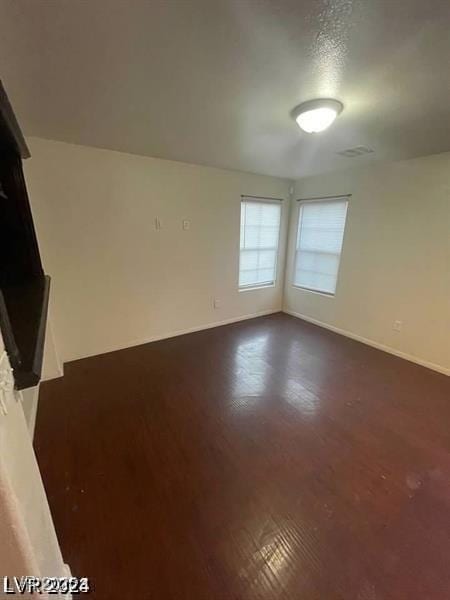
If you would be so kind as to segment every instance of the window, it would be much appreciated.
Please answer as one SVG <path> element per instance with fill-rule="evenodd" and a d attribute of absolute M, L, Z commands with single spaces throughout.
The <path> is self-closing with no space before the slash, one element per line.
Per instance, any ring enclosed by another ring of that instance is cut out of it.
<path fill-rule="evenodd" d="M 274 285 L 276 278 L 276 272 L 281 213 L 281 203 L 277 201 L 269 201 L 247 198 L 243 198 L 241 206 L 240 253 L 239 278 L 239 288 L 241 289 Z"/>
<path fill-rule="evenodd" d="M 347 200 L 341 199 L 326 200 L 305 202 L 300 205 L 293 284 L 299 287 L 332 295 L 335 293 L 347 211 Z"/>

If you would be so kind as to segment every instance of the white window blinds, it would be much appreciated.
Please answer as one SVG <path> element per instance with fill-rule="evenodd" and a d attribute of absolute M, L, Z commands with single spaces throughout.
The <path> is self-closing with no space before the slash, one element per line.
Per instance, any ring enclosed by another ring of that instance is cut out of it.
<path fill-rule="evenodd" d="M 347 211 L 347 200 L 343 199 L 316 201 L 302 203 L 300 207 L 298 226 L 295 265 L 293 282 L 295 286 L 330 294 L 335 293 Z"/>
<path fill-rule="evenodd" d="M 240 255 L 239 276 L 239 288 L 246 288 L 271 285 L 275 283 L 281 212 L 281 203 L 276 201 L 272 202 L 244 198 L 241 203 Z"/>

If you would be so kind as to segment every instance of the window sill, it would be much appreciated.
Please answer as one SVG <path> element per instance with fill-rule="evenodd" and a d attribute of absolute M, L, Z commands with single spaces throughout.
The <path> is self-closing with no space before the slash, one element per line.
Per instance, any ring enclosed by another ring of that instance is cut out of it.
<path fill-rule="evenodd" d="M 330 293 L 322 291 L 316 290 L 310 288 L 304 287 L 298 285 L 292 284 L 292 286 L 296 289 L 323 296 L 327 298 L 333 298 L 335 297 L 335 293 Z"/>
<path fill-rule="evenodd" d="M 272 284 L 263 285 L 259 285 L 250 287 L 242 287 L 238 288 L 238 293 L 250 291 L 262 290 L 270 288 L 275 288 L 276 284 L 272 282 Z"/>

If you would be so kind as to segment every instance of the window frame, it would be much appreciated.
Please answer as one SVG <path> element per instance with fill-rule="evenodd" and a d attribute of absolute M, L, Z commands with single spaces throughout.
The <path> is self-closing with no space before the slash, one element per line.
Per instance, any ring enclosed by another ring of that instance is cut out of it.
<path fill-rule="evenodd" d="M 239 224 L 239 241 L 238 264 L 238 292 L 252 291 L 276 287 L 278 279 L 278 271 L 280 247 L 281 233 L 283 214 L 283 199 L 279 198 L 275 198 L 241 195 L 240 203 Z M 274 271 L 274 276 L 273 281 L 267 283 L 242 285 L 239 284 L 240 274 L 241 246 L 241 235 L 240 224 L 242 217 L 242 206 L 244 202 L 249 202 L 267 204 L 274 204 L 279 206 L 280 215 L 276 247 Z"/>
<path fill-rule="evenodd" d="M 296 235 L 295 240 L 293 265 L 291 277 L 291 285 L 296 289 L 323 296 L 327 298 L 333 298 L 336 296 L 338 289 L 340 269 L 342 256 L 344 249 L 345 236 L 347 228 L 347 221 L 349 206 L 349 201 L 352 194 L 345 194 L 347 195 L 328 196 L 306 199 L 299 199 L 296 201 L 298 205 L 297 211 L 296 228 Z M 342 239 L 341 250 L 339 254 L 338 268 L 336 274 L 336 284 L 334 293 L 303 286 L 295 283 L 295 277 L 298 254 L 298 246 L 300 238 L 300 226 L 303 206 L 307 204 L 325 203 L 337 202 L 346 202 L 346 211 Z"/>

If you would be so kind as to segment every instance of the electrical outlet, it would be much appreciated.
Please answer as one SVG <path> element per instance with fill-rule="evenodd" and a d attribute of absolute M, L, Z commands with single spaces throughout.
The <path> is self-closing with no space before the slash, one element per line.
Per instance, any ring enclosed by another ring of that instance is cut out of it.
<path fill-rule="evenodd" d="M 219 299 L 218 298 L 214 298 L 213 302 L 213 306 L 216 310 L 217 309 L 221 307 L 221 303 Z"/>
<path fill-rule="evenodd" d="M 156 217 L 154 222 L 155 224 L 155 230 L 161 230 L 162 226 L 161 220 L 157 217 Z"/>
<path fill-rule="evenodd" d="M 185 230 L 189 230 L 190 228 L 190 220 L 185 219 L 185 220 L 182 221 L 182 229 Z"/>
<path fill-rule="evenodd" d="M 393 330 L 399 332 L 401 331 L 403 323 L 399 320 L 395 320 L 393 324 Z"/>

